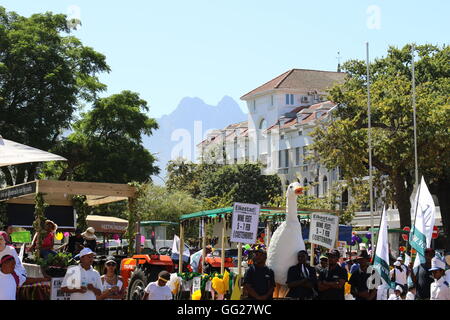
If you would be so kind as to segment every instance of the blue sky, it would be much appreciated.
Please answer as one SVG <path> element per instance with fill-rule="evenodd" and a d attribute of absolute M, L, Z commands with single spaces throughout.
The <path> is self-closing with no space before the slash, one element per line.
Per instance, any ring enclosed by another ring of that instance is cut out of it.
<path fill-rule="evenodd" d="M 49 11 L 80 16 L 83 26 L 73 33 L 86 44 L 105 54 L 112 71 L 101 76 L 101 80 L 108 85 L 107 95 L 126 89 L 138 92 L 150 103 L 150 116 L 157 117 L 172 112 L 183 97 L 199 97 L 207 103 L 214 105 L 225 95 L 233 97 L 246 112 L 245 105 L 238 97 L 291 68 L 327 70 L 336 70 L 338 50 L 343 61 L 352 58 L 365 59 L 365 42 L 369 40 L 372 58 L 384 55 L 389 45 L 402 46 L 408 42 L 442 44 L 449 42 L 450 26 L 450 0 L 348 0 L 340 1 L 332 0 L 298 1 L 290 0 L 267 1 L 263 0 L 173 0 L 163 1 L 145 0 L 113 1 L 97 0 L 93 1 L 75 0 L 3 0 L 0 5 L 27 17 L 33 13 Z"/>

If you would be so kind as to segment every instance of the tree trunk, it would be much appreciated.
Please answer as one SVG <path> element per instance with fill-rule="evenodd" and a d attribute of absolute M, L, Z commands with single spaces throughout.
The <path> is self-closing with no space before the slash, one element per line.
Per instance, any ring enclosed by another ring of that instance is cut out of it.
<path fill-rule="evenodd" d="M 397 174 L 392 177 L 395 190 L 394 199 L 397 206 L 399 212 L 400 222 L 400 227 L 402 228 L 406 226 L 411 226 L 411 212 L 410 195 L 405 185 L 405 181 L 401 175 Z"/>
<path fill-rule="evenodd" d="M 445 237 L 445 251 L 448 252 L 450 251 L 450 196 L 449 198 L 450 192 L 450 181 L 447 179 L 442 179 L 437 182 L 430 185 L 430 192 L 438 197 L 439 204 L 441 215 L 441 220 L 443 225 Z"/>

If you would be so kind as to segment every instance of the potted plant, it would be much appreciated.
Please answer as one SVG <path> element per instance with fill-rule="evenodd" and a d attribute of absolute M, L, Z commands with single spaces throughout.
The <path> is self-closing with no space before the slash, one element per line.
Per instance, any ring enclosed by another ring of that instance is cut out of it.
<path fill-rule="evenodd" d="M 64 253 L 60 252 L 55 255 L 49 254 L 46 259 L 39 259 L 38 262 L 42 269 L 42 273 L 47 277 L 64 277 L 68 267 L 69 266 L 74 264 L 74 260 L 72 259 L 72 255 L 69 253 Z"/>

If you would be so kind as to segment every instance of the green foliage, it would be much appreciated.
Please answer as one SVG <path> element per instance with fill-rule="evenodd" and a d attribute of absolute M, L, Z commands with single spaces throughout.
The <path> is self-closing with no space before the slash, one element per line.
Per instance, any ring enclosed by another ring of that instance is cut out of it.
<path fill-rule="evenodd" d="M 46 259 L 40 258 L 38 258 L 36 262 L 37 264 L 42 266 L 44 269 L 51 266 L 65 268 L 76 263 L 74 261 L 72 258 L 72 254 L 60 252 L 55 255 L 51 254 L 48 255 Z"/>
<path fill-rule="evenodd" d="M 42 241 L 46 233 L 44 226 L 46 218 L 45 215 L 45 208 L 49 205 L 45 203 L 42 193 L 37 193 L 35 197 L 35 219 L 33 223 L 33 227 L 37 235 L 35 250 L 35 256 L 38 257 L 40 256 L 40 249 Z"/>
<path fill-rule="evenodd" d="M 29 19 L 0 7 L 0 115 L 0 126 L 2 135 L 6 138 L 44 150 L 50 149 L 63 131 L 69 128 L 75 111 L 80 99 L 90 102 L 95 100 L 99 92 L 104 91 L 106 86 L 98 81 L 98 74 L 110 70 L 105 60 L 105 56 L 82 44 L 80 40 L 70 35 L 65 15 L 48 13 L 31 15 Z M 33 180 L 37 169 L 37 164 L 25 164 L 10 168 L 6 167 L 1 168 L 8 185 L 22 183 L 27 180 Z"/>
<path fill-rule="evenodd" d="M 68 162 L 59 162 L 46 165 L 43 171 L 44 175 L 62 180 L 71 179 L 81 181 L 123 183 L 131 181 L 145 182 L 149 180 L 151 175 L 160 172 L 153 164 L 156 158 L 142 146 L 142 135 L 150 135 L 152 131 L 158 128 L 156 121 L 145 114 L 149 110 L 146 101 L 139 98 L 139 94 L 124 90 L 120 94 L 116 94 L 109 97 L 96 100 L 91 111 L 82 114 L 82 118 L 73 125 L 74 132 L 52 149 L 52 151 L 67 158 Z"/>
<path fill-rule="evenodd" d="M 87 230 L 87 224 L 86 219 L 89 214 L 91 214 L 91 208 L 88 206 L 85 195 L 77 195 L 72 197 L 72 201 L 77 214 L 77 221 L 76 225 L 78 229 L 79 228 L 83 230 Z"/>
<path fill-rule="evenodd" d="M 409 197 L 412 191 L 414 182 L 414 158 L 411 68 L 411 45 L 407 45 L 400 49 L 390 46 L 387 56 L 370 63 L 371 84 L 372 144 L 372 162 L 375 170 L 374 185 L 385 192 L 384 203 L 394 202 L 399 209 L 401 226 L 410 225 L 410 206 Z M 348 78 L 344 83 L 333 88 L 329 98 L 340 105 L 334 115 L 334 121 L 320 126 L 313 134 L 314 143 L 313 147 L 322 161 L 329 169 L 339 167 L 343 170 L 345 179 L 353 195 L 361 195 L 366 192 L 361 179 L 368 175 L 367 98 L 366 67 L 364 61 L 352 60 L 345 63 L 343 67 L 348 74 Z M 448 181 L 450 166 L 450 134 L 449 130 L 450 116 L 450 46 L 442 46 L 422 45 L 416 47 L 419 58 L 416 63 L 417 117 L 418 152 L 419 171 L 430 185 L 441 180 Z"/>
<path fill-rule="evenodd" d="M 261 175 L 261 164 L 241 164 L 229 165 L 207 164 L 197 164 L 181 161 L 171 161 L 167 167 L 168 175 L 167 185 L 169 190 L 183 190 L 189 193 L 194 197 L 203 201 L 205 210 L 228 206 L 235 202 L 267 204 L 271 198 L 281 193 L 281 182 L 277 175 Z"/>

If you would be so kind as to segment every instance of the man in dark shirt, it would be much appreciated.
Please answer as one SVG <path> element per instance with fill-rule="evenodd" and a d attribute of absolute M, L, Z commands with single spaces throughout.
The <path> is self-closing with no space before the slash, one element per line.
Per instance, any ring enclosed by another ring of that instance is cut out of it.
<path fill-rule="evenodd" d="M 319 300 L 345 300 L 344 286 L 348 278 L 346 270 L 339 266 L 337 262 L 338 262 L 340 255 L 339 250 L 334 249 L 327 253 L 328 259 L 328 268 L 321 271 L 319 275 L 318 284 L 319 296 Z"/>
<path fill-rule="evenodd" d="M 79 253 L 84 247 L 84 239 L 81 234 L 81 230 L 80 229 L 76 229 L 75 231 L 75 235 L 70 236 L 68 241 L 67 250 L 68 252 L 72 253 L 73 256 Z"/>
<path fill-rule="evenodd" d="M 370 257 L 366 250 L 361 250 L 356 258 L 359 264 L 359 268 L 353 272 L 350 278 L 349 283 L 351 286 L 351 292 L 355 299 L 356 300 L 375 300 L 377 295 L 377 289 L 368 289 L 367 285 L 367 281 L 370 276 L 370 274 L 366 272 L 369 265 Z"/>
<path fill-rule="evenodd" d="M 316 288 L 317 282 L 317 278 L 315 268 L 311 267 L 307 264 L 307 251 L 303 250 L 298 252 L 298 264 L 289 268 L 288 273 L 287 280 L 287 284 L 290 290 L 286 297 L 294 298 L 301 300 L 312 300 L 314 297 L 314 291 Z"/>
<path fill-rule="evenodd" d="M 432 276 L 432 272 L 428 270 L 431 268 L 431 261 L 435 254 L 435 250 L 431 248 L 427 248 L 425 251 L 425 258 L 426 262 L 422 264 L 415 268 L 411 274 L 411 277 L 416 287 L 417 294 L 415 299 L 420 299 L 422 300 L 430 298 L 430 289 L 431 285 L 434 281 Z"/>
<path fill-rule="evenodd" d="M 247 293 L 249 299 L 254 300 L 271 300 L 273 297 L 273 293 L 275 286 L 274 272 L 265 265 L 267 257 L 266 251 L 259 249 L 254 251 L 253 263 L 246 272 L 244 276 L 243 285 L 244 283 L 244 289 Z"/>
<path fill-rule="evenodd" d="M 320 272 L 328 267 L 328 257 L 324 255 L 320 256 L 320 263 L 315 267 L 317 276 L 321 273 Z"/>

